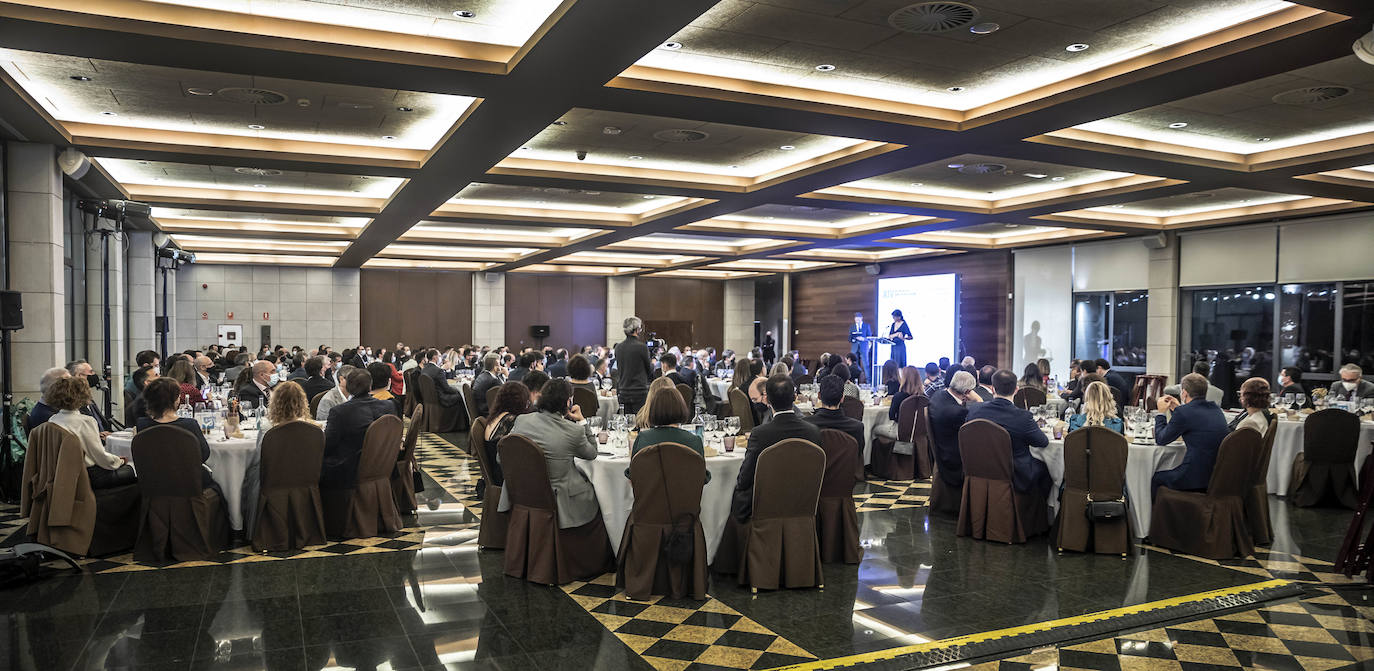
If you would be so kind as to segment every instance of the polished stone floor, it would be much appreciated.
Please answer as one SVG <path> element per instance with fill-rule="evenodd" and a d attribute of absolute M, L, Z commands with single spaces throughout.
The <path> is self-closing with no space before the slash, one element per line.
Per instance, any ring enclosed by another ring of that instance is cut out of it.
<path fill-rule="evenodd" d="M 1076 616 L 1279 578 L 1313 583 L 1303 599 L 1246 611 L 1231 622 L 1206 619 L 1043 649 L 1014 651 L 980 668 L 1202 669 L 1207 668 L 1359 668 L 1374 655 L 1368 595 L 1329 569 L 1351 513 L 1339 509 L 1293 509 L 1276 498 L 1271 503 L 1278 538 L 1272 547 L 1247 561 L 1211 562 L 1139 546 L 1128 558 L 1055 552 L 1044 537 L 1013 547 L 954 537 L 953 521 L 929 517 L 918 504 L 860 513 L 866 557 L 860 565 L 826 564 L 824 589 L 751 593 L 726 576 L 713 576 L 708 601 L 627 602 L 610 584 L 610 576 L 554 589 L 503 576 L 501 553 L 477 550 L 475 521 L 462 454 L 453 448 L 451 463 L 437 460 L 418 519 L 409 520 L 406 540 L 368 539 L 336 553 L 318 547 L 291 557 L 241 555 L 219 562 L 163 568 L 101 563 L 99 572 L 55 578 L 0 593 L 8 633 L 0 641 L 0 669 L 559 669 L 814 668 L 862 664 L 865 655 L 963 635 Z M 1274 646 L 1314 638 L 1313 646 L 1289 652 L 1287 662 Z M 1204 639 L 1223 651 L 1193 650 Z M 465 436 L 446 436 L 454 444 L 466 445 Z M 1205 666 L 1204 658 L 1236 661 Z"/>

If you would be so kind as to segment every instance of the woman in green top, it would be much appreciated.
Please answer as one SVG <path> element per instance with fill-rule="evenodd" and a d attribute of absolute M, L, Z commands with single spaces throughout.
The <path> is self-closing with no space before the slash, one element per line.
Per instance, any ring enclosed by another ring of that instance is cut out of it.
<path fill-rule="evenodd" d="M 631 456 L 644 447 L 667 442 L 682 444 L 704 456 L 703 440 L 695 433 L 677 427 L 688 421 L 687 408 L 681 396 L 673 386 L 654 390 L 648 400 L 649 411 L 648 426 L 640 431 L 632 447 Z"/>

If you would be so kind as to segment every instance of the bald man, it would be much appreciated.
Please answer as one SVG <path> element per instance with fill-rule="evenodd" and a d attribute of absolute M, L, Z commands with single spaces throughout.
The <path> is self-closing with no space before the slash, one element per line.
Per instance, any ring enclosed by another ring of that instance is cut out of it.
<path fill-rule="evenodd" d="M 270 396 L 270 388 L 277 371 L 271 362 L 260 360 L 252 365 L 252 377 L 249 382 L 237 389 L 239 403 L 252 403 L 254 408 L 265 408 Z"/>

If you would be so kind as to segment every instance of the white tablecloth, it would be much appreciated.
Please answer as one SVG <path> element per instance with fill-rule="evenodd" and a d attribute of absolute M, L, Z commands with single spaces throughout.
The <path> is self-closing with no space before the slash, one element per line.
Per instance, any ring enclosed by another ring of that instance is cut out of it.
<path fill-rule="evenodd" d="M 1291 480 L 1294 457 L 1303 451 L 1304 435 L 1304 421 L 1279 420 L 1271 456 L 1267 481 L 1268 489 L 1271 494 L 1287 496 Z M 1361 430 L 1356 452 L 1355 467 L 1357 475 L 1365 459 L 1371 452 L 1370 442 L 1374 440 L 1374 422 L 1361 422 Z"/>
<path fill-rule="evenodd" d="M 618 397 L 614 395 L 610 396 L 606 396 L 598 393 L 598 411 L 597 415 L 604 420 L 609 420 L 618 410 L 619 406 Z"/>
<path fill-rule="evenodd" d="M 860 446 L 865 464 L 871 464 L 871 452 L 874 428 L 888 418 L 889 406 L 885 405 L 874 406 L 865 404 L 863 421 L 864 427 L 864 444 Z M 795 404 L 796 411 L 803 415 L 811 415 L 815 408 L 810 402 L 801 401 Z"/>
<path fill-rule="evenodd" d="M 613 550 L 618 552 L 625 525 L 634 502 L 630 481 L 624 473 L 630 462 L 629 458 L 600 455 L 596 460 L 587 461 L 575 459 L 576 466 L 589 477 L 594 487 Z M 706 467 L 711 476 L 702 493 L 700 518 L 705 536 L 708 562 L 713 561 L 721 535 L 730 513 L 732 497 L 743 459 L 743 450 L 706 458 Z"/>
<path fill-rule="evenodd" d="M 1142 445 L 1130 443 L 1125 475 L 1126 493 L 1134 537 L 1143 537 L 1148 533 L 1152 509 L 1150 483 L 1155 472 L 1174 468 L 1182 462 L 1186 450 L 1182 443 L 1174 443 L 1166 446 Z M 1030 448 L 1032 455 L 1046 463 L 1054 484 L 1049 497 L 1051 520 L 1055 516 L 1058 506 L 1059 491 L 1064 478 L 1063 440 L 1051 440 L 1046 448 Z"/>
<path fill-rule="evenodd" d="M 227 439 L 207 438 L 211 453 L 205 464 L 212 470 L 212 477 L 222 490 L 231 525 L 234 530 L 243 530 L 243 524 L 241 508 L 242 486 L 247 466 L 251 461 L 256 449 L 257 431 L 245 430 L 243 438 Z M 131 452 L 132 433 L 127 431 L 110 434 L 107 440 L 107 451 L 129 459 L 136 469 Z"/>
<path fill-rule="evenodd" d="M 728 402 L 728 388 L 731 381 L 717 378 L 709 378 L 708 382 L 715 398 Z"/>

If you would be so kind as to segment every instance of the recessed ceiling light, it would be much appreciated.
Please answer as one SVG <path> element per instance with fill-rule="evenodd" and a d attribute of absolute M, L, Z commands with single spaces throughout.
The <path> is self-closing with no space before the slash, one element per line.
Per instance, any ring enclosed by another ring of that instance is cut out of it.
<path fill-rule="evenodd" d="M 530 146 L 523 146 L 519 149 L 523 151 L 528 151 L 532 149 Z"/>
<path fill-rule="evenodd" d="M 249 124 L 247 127 L 254 130 L 261 130 L 265 129 L 265 126 L 260 124 Z"/>
<path fill-rule="evenodd" d="M 681 48 L 682 44 L 678 42 L 669 41 L 662 44 L 661 47 L 666 50 L 677 50 Z"/>
<path fill-rule="evenodd" d="M 656 198 L 656 196 L 652 195 L 645 195 L 641 197 L 647 200 Z"/>
<path fill-rule="evenodd" d="M 216 93 L 214 89 L 198 87 L 192 87 L 187 89 L 188 94 L 196 96 L 212 96 Z"/>
<path fill-rule="evenodd" d="M 866 214 L 869 216 L 879 216 L 883 213 L 877 212 L 870 212 Z"/>
<path fill-rule="evenodd" d="M 1090 45 L 1085 43 L 1074 43 L 1066 46 L 1065 50 L 1069 52 L 1079 52 L 1084 51 L 1090 48 Z"/>
<path fill-rule="evenodd" d="M 785 151 L 791 151 L 796 149 L 796 147 L 792 145 L 783 145 L 779 147 L 779 149 Z"/>
<path fill-rule="evenodd" d="M 970 26 L 969 30 L 971 33 L 981 35 L 993 33 L 1000 29 L 1000 24 L 993 22 L 985 22 Z"/>
<path fill-rule="evenodd" d="M 392 141 L 397 139 L 397 137 L 392 135 L 386 135 L 382 136 L 382 140 Z"/>
<path fill-rule="evenodd" d="M 918 182 L 914 182 L 910 184 L 910 186 L 915 187 L 919 187 L 923 186 L 923 183 Z"/>
<path fill-rule="evenodd" d="M 568 122 L 560 120 L 552 122 L 552 125 L 561 126 L 567 125 Z"/>
<path fill-rule="evenodd" d="M 136 162 L 140 165 L 150 165 L 150 161 L 143 160 L 143 161 Z"/>
<path fill-rule="evenodd" d="M 413 108 L 405 106 L 398 106 L 395 110 L 402 112 L 410 112 L 414 111 Z"/>
<path fill-rule="evenodd" d="M 619 135 L 623 133 L 623 129 L 619 127 L 615 126 L 605 126 L 602 131 L 604 135 L 614 136 Z"/>
<path fill-rule="evenodd" d="M 1122 204 L 1117 204 L 1109 206 L 1114 209 L 1119 209 L 1124 207 L 1124 205 Z"/>
<path fill-rule="evenodd" d="M 963 92 L 966 87 L 958 86 L 947 87 L 946 91 L 956 93 Z"/>
<path fill-rule="evenodd" d="M 456 10 L 451 13 L 458 18 L 475 18 L 475 12 L 468 10 Z"/>
<path fill-rule="evenodd" d="M 92 81 L 90 77 L 82 75 L 75 75 L 70 77 L 70 79 L 80 82 L 87 82 Z"/>
<path fill-rule="evenodd" d="M 1267 142 L 1271 140 L 1271 138 L 1269 137 L 1258 137 L 1254 140 L 1260 142 Z"/>
<path fill-rule="evenodd" d="M 1029 178 L 1038 179 L 1043 179 L 1047 177 L 1047 175 L 1042 173 L 1023 173 L 1023 175 Z"/>
<path fill-rule="evenodd" d="M 737 169 L 741 167 L 738 165 L 729 165 L 731 166 L 727 166 L 731 169 Z"/>
<path fill-rule="evenodd" d="M 1055 177 L 1051 177 L 1050 180 L 1055 182 L 1064 181 L 1065 178 L 1061 176 L 1057 176 Z"/>
<path fill-rule="evenodd" d="M 958 169 L 964 167 L 964 164 L 960 163 L 952 163 L 947 165 L 948 168 L 953 169 Z"/>
<path fill-rule="evenodd" d="M 836 66 L 832 64 L 820 64 L 815 66 L 815 70 L 823 72 L 828 72 L 836 70 Z"/>
<path fill-rule="evenodd" d="M 601 195 L 601 191 L 583 191 L 584 195 L 595 196 Z"/>
<path fill-rule="evenodd" d="M 254 188 L 266 188 L 266 185 L 264 184 L 253 184 Z"/>
<path fill-rule="evenodd" d="M 628 160 L 643 160 L 644 158 L 643 156 L 635 155 L 629 155 L 631 156 L 627 156 Z"/>
<path fill-rule="evenodd" d="M 1173 122 L 1168 125 L 1169 128 L 1174 129 L 1181 129 L 1187 127 L 1189 124 L 1185 122 Z"/>

